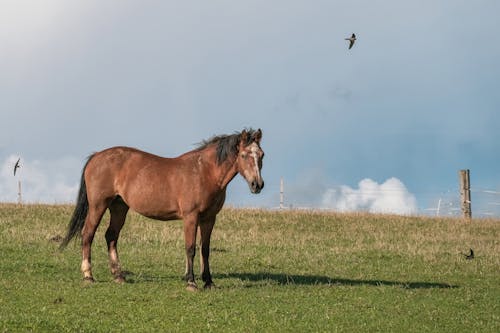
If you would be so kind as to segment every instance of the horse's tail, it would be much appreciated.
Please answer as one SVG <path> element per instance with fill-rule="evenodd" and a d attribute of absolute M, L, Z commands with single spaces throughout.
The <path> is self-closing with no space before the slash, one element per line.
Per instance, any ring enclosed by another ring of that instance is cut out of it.
<path fill-rule="evenodd" d="M 88 159 L 83 169 L 81 177 L 80 187 L 77 199 L 76 206 L 70 221 L 68 227 L 67 233 L 62 242 L 59 248 L 61 250 L 65 248 L 71 240 L 73 238 L 77 235 L 81 234 L 85 221 L 88 212 L 89 204 L 88 202 L 86 184 L 84 174 L 85 174 L 85 170 L 89 162 L 93 155 L 91 155 Z"/>

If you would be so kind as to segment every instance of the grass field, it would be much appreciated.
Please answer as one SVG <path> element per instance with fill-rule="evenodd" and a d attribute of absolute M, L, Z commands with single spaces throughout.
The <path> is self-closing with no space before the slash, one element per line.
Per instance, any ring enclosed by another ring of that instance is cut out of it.
<path fill-rule="evenodd" d="M 87 285 L 82 282 L 78 241 L 72 243 L 61 253 L 55 236 L 63 235 L 72 211 L 72 206 L 12 205 L 0 204 L 0 332 L 30 331 L 41 332 L 204 332 L 470 332 L 500 332 L 500 220 L 474 220 L 470 223 L 457 219 L 446 219 L 379 215 L 294 212 L 225 209 L 219 215 L 212 239 L 211 268 L 218 289 L 193 293 L 186 291 L 181 278 L 184 268 L 182 225 L 180 221 L 166 222 L 153 221 L 130 213 L 120 239 L 120 258 L 129 282 L 121 285 L 114 283 L 108 269 L 104 233 L 107 222 L 103 222 L 94 241 L 93 258 L 95 284 Z M 475 249 L 476 258 L 468 261 L 459 253 Z"/>

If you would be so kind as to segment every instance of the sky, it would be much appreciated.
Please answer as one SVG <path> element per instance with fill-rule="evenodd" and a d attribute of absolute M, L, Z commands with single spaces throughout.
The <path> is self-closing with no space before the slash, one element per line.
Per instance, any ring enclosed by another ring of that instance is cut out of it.
<path fill-rule="evenodd" d="M 280 181 L 283 177 L 285 206 L 409 214 L 435 214 L 440 199 L 441 214 L 458 214 L 458 170 L 470 168 L 473 216 L 500 216 L 500 98 L 498 82 L 500 75 L 500 2 L 493 0 L 465 1 L 302 1 L 298 0 L 252 1 L 128 1 L 0 0 L 0 201 L 16 202 L 18 181 L 22 182 L 23 199 L 27 202 L 67 203 L 75 200 L 83 163 L 89 154 L 116 145 L 132 146 L 163 156 L 173 157 L 195 148 L 197 143 L 215 134 L 231 134 L 246 127 L 263 129 L 262 147 L 266 154 L 262 172 L 266 185 L 259 195 L 251 194 L 244 180 L 239 176 L 229 184 L 226 204 L 239 207 L 278 207 L 280 198 Z M 358 38 L 352 50 L 344 39 L 354 32 Z M 21 156 L 21 166 L 15 178 L 12 174 L 13 164 Z"/>

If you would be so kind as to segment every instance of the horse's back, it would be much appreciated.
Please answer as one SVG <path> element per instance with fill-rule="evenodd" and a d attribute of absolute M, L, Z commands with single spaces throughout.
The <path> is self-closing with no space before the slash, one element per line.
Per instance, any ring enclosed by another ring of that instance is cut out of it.
<path fill-rule="evenodd" d="M 114 162 L 122 163 L 132 158 L 149 159 L 163 159 L 165 158 L 135 148 L 123 146 L 118 146 L 114 147 L 111 147 L 96 153 L 92 156 L 91 160 L 98 159 L 105 160 L 113 163 Z"/>
<path fill-rule="evenodd" d="M 164 219 L 178 216 L 173 212 L 178 210 L 176 187 L 173 183 L 180 162 L 178 158 L 165 158 L 133 148 L 120 146 L 107 149 L 97 153 L 92 156 L 85 171 L 85 176 L 87 184 L 87 191 L 98 201 L 109 201 L 119 196 L 129 207 L 146 216 Z"/>
<path fill-rule="evenodd" d="M 100 193 L 105 196 L 116 195 L 119 190 L 121 181 L 125 179 L 130 179 L 132 174 L 136 174 L 139 169 L 138 162 L 149 159 L 154 160 L 155 156 L 151 154 L 144 152 L 134 148 L 120 146 L 106 149 L 92 155 L 84 171 L 85 178 L 88 190 L 92 190 L 93 187 L 98 188 Z M 134 170 L 134 165 L 136 170 Z"/>
<path fill-rule="evenodd" d="M 86 178 L 97 180 L 100 179 L 106 179 L 115 181 L 115 178 L 120 176 L 123 172 L 137 164 L 142 162 L 144 164 L 148 160 L 154 161 L 160 158 L 159 156 L 144 152 L 134 148 L 118 146 L 120 147 L 112 147 L 96 153 L 92 155 L 86 167 L 85 174 Z"/>

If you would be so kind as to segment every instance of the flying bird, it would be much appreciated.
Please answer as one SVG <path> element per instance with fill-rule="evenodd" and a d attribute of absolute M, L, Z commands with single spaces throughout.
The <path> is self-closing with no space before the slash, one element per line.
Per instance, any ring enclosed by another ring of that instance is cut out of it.
<path fill-rule="evenodd" d="M 474 259 L 474 252 L 472 248 L 470 248 L 470 253 L 468 254 L 463 254 L 467 260 L 471 260 Z"/>
<path fill-rule="evenodd" d="M 349 49 L 351 49 L 354 44 L 356 40 L 356 34 L 355 36 L 354 32 L 350 38 L 346 38 L 344 39 L 349 41 Z"/>
<path fill-rule="evenodd" d="M 20 163 L 19 165 L 20 161 L 20 158 L 19 158 L 16 163 L 14 167 L 14 177 L 16 174 L 16 172 L 19 167 L 20 169 Z"/>

